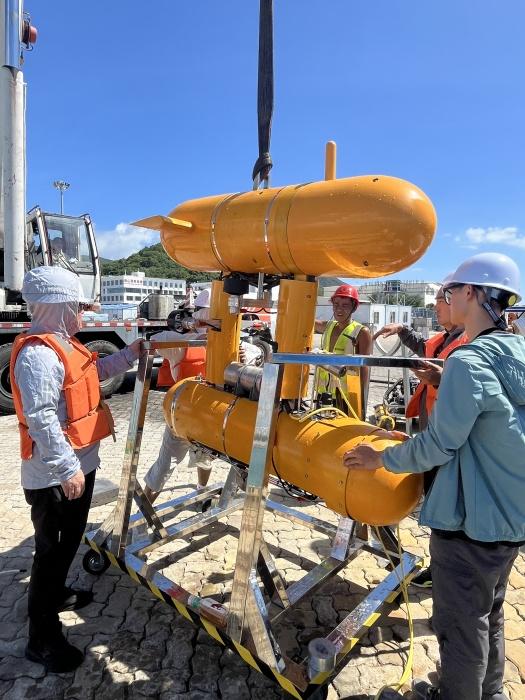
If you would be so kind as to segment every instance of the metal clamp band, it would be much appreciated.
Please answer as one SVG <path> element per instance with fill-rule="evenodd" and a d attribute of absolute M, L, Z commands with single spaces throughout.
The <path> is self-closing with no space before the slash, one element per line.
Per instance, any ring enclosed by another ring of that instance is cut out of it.
<path fill-rule="evenodd" d="M 244 193 L 238 192 L 227 196 L 216 205 L 211 217 L 210 226 L 211 224 L 210 233 L 210 241 L 213 252 L 220 266 L 224 269 L 230 272 L 232 271 L 230 267 L 226 265 L 221 256 L 218 249 L 215 237 L 215 227 L 218 215 L 223 205 Z"/>

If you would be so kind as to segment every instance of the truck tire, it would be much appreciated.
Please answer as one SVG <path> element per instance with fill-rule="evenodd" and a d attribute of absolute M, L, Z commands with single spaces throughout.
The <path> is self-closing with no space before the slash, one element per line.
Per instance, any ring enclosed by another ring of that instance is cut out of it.
<path fill-rule="evenodd" d="M 0 413 L 14 413 L 14 405 L 11 390 L 10 378 L 9 374 L 11 350 L 12 350 L 12 343 L 8 343 L 0 346 Z"/>
<path fill-rule="evenodd" d="M 119 352 L 119 348 L 111 342 L 104 340 L 96 340 L 85 343 L 86 347 L 93 352 L 98 353 L 99 357 L 104 357 Z M 120 389 L 125 379 L 125 373 L 123 373 L 107 379 L 100 383 L 101 391 L 102 395 L 107 398 Z"/>

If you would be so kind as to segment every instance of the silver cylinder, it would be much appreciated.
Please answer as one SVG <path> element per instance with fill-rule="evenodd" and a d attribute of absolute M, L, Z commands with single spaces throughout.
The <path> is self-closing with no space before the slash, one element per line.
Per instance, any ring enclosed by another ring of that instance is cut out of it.
<path fill-rule="evenodd" d="M 247 365 L 237 362 L 233 362 L 226 366 L 224 374 L 224 385 L 234 388 L 235 394 L 249 394 L 252 398 L 256 398 L 259 394 L 262 377 L 263 368 L 251 365 Z"/>
<path fill-rule="evenodd" d="M 152 320 L 165 320 L 173 309 L 174 303 L 174 299 L 171 295 L 153 294 L 149 297 L 148 304 L 148 317 Z"/>
<path fill-rule="evenodd" d="M 308 674 L 311 679 L 321 673 L 332 671 L 335 667 L 337 654 L 337 648 L 333 642 L 326 638 L 315 638 L 309 642 L 308 647 L 309 656 L 308 661 Z"/>

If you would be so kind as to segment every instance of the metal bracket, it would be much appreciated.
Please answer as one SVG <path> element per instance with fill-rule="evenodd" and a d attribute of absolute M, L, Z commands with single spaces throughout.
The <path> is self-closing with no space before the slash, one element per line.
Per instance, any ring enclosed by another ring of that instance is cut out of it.
<path fill-rule="evenodd" d="M 246 495 L 240 532 L 228 623 L 228 635 L 240 643 L 242 639 L 248 602 L 249 583 L 250 577 L 255 570 L 259 555 L 262 538 L 262 526 L 265 507 L 269 468 L 271 464 L 279 407 L 279 399 L 284 367 L 268 363 L 264 366 L 262 383 L 247 481 L 246 486 Z"/>

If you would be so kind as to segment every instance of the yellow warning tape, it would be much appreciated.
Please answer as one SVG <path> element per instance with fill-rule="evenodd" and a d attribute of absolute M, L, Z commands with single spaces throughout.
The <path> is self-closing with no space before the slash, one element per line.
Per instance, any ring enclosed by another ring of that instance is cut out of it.
<path fill-rule="evenodd" d="M 149 581 L 148 580 L 148 585 L 152 593 L 158 598 L 162 601 L 164 601 L 164 598 L 161 591 L 160 590 L 153 582 Z"/>
<path fill-rule="evenodd" d="M 108 550 L 106 553 L 112 565 L 116 567 L 119 567 L 119 564 L 117 559 L 114 555 L 113 553 Z"/>
<path fill-rule="evenodd" d="M 201 617 L 202 622 L 204 627 L 210 636 L 212 637 L 221 644 L 226 645 L 219 633 L 216 627 L 211 623 L 207 620 L 205 618 Z"/>
<path fill-rule="evenodd" d="M 136 572 L 130 567 L 126 567 L 126 569 L 130 577 L 136 582 L 140 584 L 141 582 Z"/>
<path fill-rule="evenodd" d="M 126 573 L 138 584 L 148 588 L 159 599 L 171 605 L 184 617 L 191 622 L 195 623 L 198 621 L 211 637 L 221 644 L 234 649 L 243 660 L 250 666 L 267 677 L 273 676 L 282 689 L 298 700 L 302 700 L 304 696 L 291 681 L 267 664 L 256 659 L 249 649 L 229 637 L 223 637 L 220 632 L 211 622 L 194 611 L 190 612 L 184 604 L 168 594 L 161 591 L 153 582 L 138 574 L 130 567 L 115 557 L 109 550 L 100 548 L 92 541 L 86 538 L 85 542 L 99 554 L 105 552 L 111 564 Z M 411 631 L 411 648 L 408 662 L 402 677 L 396 687 L 401 687 L 406 681 L 406 677 L 410 671 L 412 662 L 413 628 L 410 610 L 408 610 L 410 631 Z M 341 651 L 341 656 L 345 656 L 360 641 L 360 637 L 351 637 Z M 381 617 L 381 613 L 373 612 L 364 622 L 361 629 L 369 628 Z M 310 683 L 321 686 L 331 676 L 331 672 L 318 674 Z M 399 591 L 395 591 L 386 598 L 387 602 L 391 602 L 399 595 Z M 385 686 L 375 698 L 379 698 L 380 694 L 387 686 Z M 403 590 L 403 581 L 401 581 L 401 589 Z"/>
<path fill-rule="evenodd" d="M 367 618 L 363 624 L 364 627 L 370 627 L 377 622 L 380 617 L 381 617 L 382 613 L 375 612 L 370 615 L 369 618 Z"/>
<path fill-rule="evenodd" d="M 250 651 L 234 640 L 232 640 L 234 646 L 241 658 L 253 668 L 258 671 L 262 672 Z"/>
<path fill-rule="evenodd" d="M 175 599 L 172 599 L 174 604 L 176 608 L 182 616 L 183 616 L 190 621 L 193 621 L 192 618 L 187 609 L 186 606 L 179 601 Z"/>
<path fill-rule="evenodd" d="M 288 693 L 299 700 L 302 700 L 302 697 L 297 690 L 293 684 L 286 678 L 277 672 L 273 668 L 272 670 L 275 677 L 280 686 Z"/>

